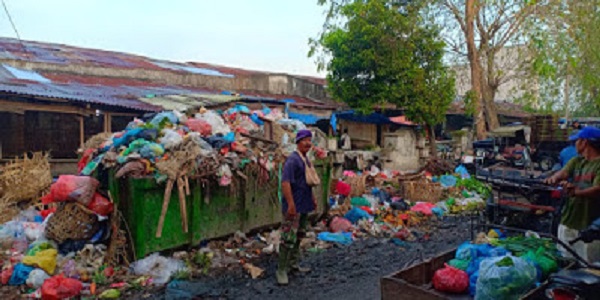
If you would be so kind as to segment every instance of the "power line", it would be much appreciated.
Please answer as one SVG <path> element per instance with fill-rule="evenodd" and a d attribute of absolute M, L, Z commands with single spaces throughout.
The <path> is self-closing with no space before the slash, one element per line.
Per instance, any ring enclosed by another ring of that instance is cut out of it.
<path fill-rule="evenodd" d="M 10 22 L 18 40 L 26 56 L 29 56 L 29 53 L 22 40 L 15 24 L 11 16 L 7 6 L 4 0 L 2 0 L 2 4 L 5 12 Z"/>

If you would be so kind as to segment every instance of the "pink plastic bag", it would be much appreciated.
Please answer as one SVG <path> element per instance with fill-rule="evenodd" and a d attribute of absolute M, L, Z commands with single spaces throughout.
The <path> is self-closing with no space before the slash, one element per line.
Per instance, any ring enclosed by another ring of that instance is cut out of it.
<path fill-rule="evenodd" d="M 56 183 L 55 182 L 51 187 L 50 193 L 42 198 L 42 204 L 48 204 L 54 202 L 77 201 L 87 206 L 91 201 L 98 187 L 99 183 L 96 179 L 86 176 L 60 175 Z"/>
<path fill-rule="evenodd" d="M 432 210 L 435 206 L 435 204 L 423 202 L 418 202 L 417 204 L 412 207 L 411 208 L 410 210 L 414 212 L 419 212 L 424 214 L 425 215 L 429 216 L 433 214 L 432 211 Z"/>
<path fill-rule="evenodd" d="M 347 219 L 342 217 L 336 217 L 338 216 L 334 217 L 330 223 L 329 228 L 330 226 L 330 231 L 334 233 L 341 232 L 348 232 L 352 231 L 353 226 L 351 222 Z"/>
<path fill-rule="evenodd" d="M 186 123 L 186 126 L 191 130 L 199 133 L 203 136 L 210 136 L 212 133 L 212 127 L 210 124 L 203 120 L 195 119 L 188 119 Z"/>

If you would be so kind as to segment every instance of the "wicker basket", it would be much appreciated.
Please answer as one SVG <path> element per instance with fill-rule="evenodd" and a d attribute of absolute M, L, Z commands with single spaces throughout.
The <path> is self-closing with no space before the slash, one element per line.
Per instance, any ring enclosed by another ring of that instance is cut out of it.
<path fill-rule="evenodd" d="M 96 215 L 90 210 L 78 203 L 74 202 L 67 203 L 61 203 L 46 225 L 46 236 L 60 244 L 67 240 L 89 240 L 96 234 L 100 227 L 100 224 Z"/>
<path fill-rule="evenodd" d="M 357 176 L 353 177 L 346 178 L 346 182 L 351 186 L 351 190 L 350 197 L 358 197 L 363 195 L 366 191 L 366 180 L 367 176 Z"/>
<path fill-rule="evenodd" d="M 405 199 L 412 201 L 420 201 L 424 202 L 435 203 L 439 202 L 442 198 L 443 189 L 439 183 L 434 183 L 421 180 L 416 181 L 408 181 L 402 182 L 402 194 Z"/>

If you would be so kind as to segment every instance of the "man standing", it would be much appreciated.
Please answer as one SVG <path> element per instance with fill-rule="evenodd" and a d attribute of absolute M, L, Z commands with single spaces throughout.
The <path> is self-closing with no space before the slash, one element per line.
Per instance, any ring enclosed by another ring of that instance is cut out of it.
<path fill-rule="evenodd" d="M 281 242 L 279 255 L 278 268 L 276 274 L 277 282 L 282 285 L 288 285 L 288 271 L 297 271 L 302 273 L 309 272 L 310 269 L 300 267 L 298 263 L 300 252 L 300 240 L 305 237 L 308 220 L 308 214 L 316 209 L 316 201 L 312 192 L 312 187 L 307 183 L 306 176 L 306 171 L 307 167 L 312 167 L 311 162 L 307 159 L 307 154 L 312 147 L 312 133 L 308 130 L 300 130 L 297 134 L 296 138 L 297 150 L 288 157 L 283 168 L 282 181 L 282 190 L 284 198 L 282 202 L 282 211 L 284 215 L 284 219 L 281 230 Z"/>
<path fill-rule="evenodd" d="M 590 126 L 584 128 L 570 138 L 571 141 L 575 141 L 575 147 L 580 156 L 571 159 L 563 169 L 545 181 L 549 184 L 555 184 L 560 183 L 569 196 L 562 211 L 561 223 L 558 230 L 558 236 L 562 241 L 567 242 L 578 237 L 579 231 L 588 227 L 595 219 L 600 218 L 600 129 Z M 587 244 L 579 242 L 573 246 L 577 253 L 589 262 L 600 261 L 600 241 Z M 563 253 L 568 257 L 568 253 Z"/>

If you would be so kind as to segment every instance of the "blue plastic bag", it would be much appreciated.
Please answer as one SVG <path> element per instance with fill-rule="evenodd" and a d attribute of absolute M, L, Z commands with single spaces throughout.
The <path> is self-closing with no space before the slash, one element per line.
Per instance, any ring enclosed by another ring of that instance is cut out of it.
<path fill-rule="evenodd" d="M 352 243 L 352 233 L 346 232 L 330 233 L 332 232 L 322 232 L 318 234 L 317 238 L 320 240 L 328 242 L 333 242 L 338 243 L 344 245 L 348 245 Z"/>
<path fill-rule="evenodd" d="M 535 267 L 523 259 L 511 256 L 503 256 L 499 257 L 489 258 L 482 261 L 476 285 L 476 291 L 475 300 L 497 299 L 516 300 L 526 293 L 535 285 L 537 272 Z"/>
<path fill-rule="evenodd" d="M 14 268 L 12 275 L 8 283 L 9 285 L 14 286 L 24 285 L 29 275 L 35 268 L 30 266 L 27 266 L 21 263 L 17 263 Z"/>
<path fill-rule="evenodd" d="M 474 297 L 476 293 L 477 279 L 478 281 L 479 275 L 479 270 L 470 275 L 469 280 L 469 293 L 471 297 Z"/>
<path fill-rule="evenodd" d="M 264 125 L 264 123 L 259 117 L 256 113 L 253 113 L 250 118 L 251 118 L 252 121 L 256 124 L 260 126 Z"/>
<path fill-rule="evenodd" d="M 456 186 L 457 180 L 457 179 L 455 176 L 451 175 L 442 175 L 440 178 L 440 182 L 443 187 L 447 188 Z"/>
<path fill-rule="evenodd" d="M 470 178 L 470 175 L 467 169 L 461 164 L 455 168 L 455 173 L 459 174 L 463 180 L 464 179 Z"/>
<path fill-rule="evenodd" d="M 166 118 L 168 122 L 172 124 L 178 124 L 179 120 L 177 116 L 173 113 L 173 112 L 170 111 L 166 112 L 162 112 L 157 114 L 150 122 L 153 126 L 158 128 L 161 122 Z"/>
<path fill-rule="evenodd" d="M 370 215 L 365 211 L 359 208 L 355 207 L 354 206 L 344 217 L 347 219 L 352 223 L 355 224 L 360 220 L 362 219 L 366 219 L 370 218 Z"/>

